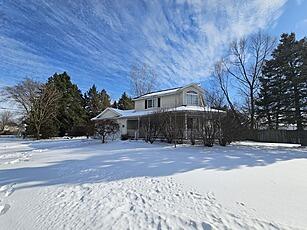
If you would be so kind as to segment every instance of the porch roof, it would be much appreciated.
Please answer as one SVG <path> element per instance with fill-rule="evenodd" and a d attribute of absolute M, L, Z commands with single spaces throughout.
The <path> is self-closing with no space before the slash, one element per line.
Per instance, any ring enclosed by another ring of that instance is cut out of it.
<path fill-rule="evenodd" d="M 108 119 L 114 119 L 129 118 L 145 116 L 159 112 L 159 110 L 143 110 L 139 111 L 133 110 L 122 110 L 109 107 L 105 109 L 105 110 L 95 117 L 90 120 L 94 121 Z M 171 111 L 173 112 L 177 111 L 184 112 L 193 112 L 197 111 L 202 112 L 200 111 L 211 112 L 223 112 L 225 111 L 213 109 L 208 107 L 194 106 L 180 106 L 175 108 L 165 109 L 160 112 L 167 112 Z"/>

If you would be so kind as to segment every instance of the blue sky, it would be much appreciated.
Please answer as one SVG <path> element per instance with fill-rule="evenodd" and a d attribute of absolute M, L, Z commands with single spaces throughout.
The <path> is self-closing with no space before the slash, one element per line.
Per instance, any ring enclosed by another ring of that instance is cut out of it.
<path fill-rule="evenodd" d="M 44 81 L 55 72 L 67 71 L 71 76 L 73 81 L 84 91 L 95 83 L 99 89 L 105 88 L 111 95 L 112 99 L 117 99 L 123 91 L 129 91 L 129 83 L 128 78 L 132 64 L 145 63 L 152 67 L 157 75 L 160 88 L 172 87 L 192 82 L 201 82 L 206 88 L 213 63 L 223 54 L 223 50 L 231 40 L 241 37 L 262 29 L 275 36 L 279 36 L 283 32 L 296 32 L 299 38 L 307 35 L 307 0 L 209 0 L 187 1 L 150 1 L 124 0 L 118 1 L 82 0 L 0 0 L 0 86 L 11 85 L 19 81 L 26 76 Z"/>

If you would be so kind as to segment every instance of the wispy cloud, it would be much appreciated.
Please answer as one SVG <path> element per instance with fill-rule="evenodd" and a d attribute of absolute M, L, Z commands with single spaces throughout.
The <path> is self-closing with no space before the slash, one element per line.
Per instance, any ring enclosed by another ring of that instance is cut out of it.
<path fill-rule="evenodd" d="M 202 81 L 210 74 L 210 70 L 215 60 L 219 58 L 228 42 L 236 38 L 247 35 L 259 29 L 265 28 L 277 19 L 281 13 L 286 0 L 249 0 L 208 0 L 190 1 L 186 0 L 170 1 L 124 1 L 76 0 L 72 1 L 50 0 L 13 0 L 2 2 L 0 13 L 0 47 L 5 52 L 0 52 L 0 78 L 7 78 L 7 81 L 13 81 L 22 76 L 31 75 L 47 77 L 51 72 L 66 70 L 71 73 L 78 82 L 85 87 L 95 82 L 117 93 L 114 86 L 121 82 L 124 89 L 128 84 L 126 80 L 132 64 L 139 62 L 144 62 L 150 65 L 156 71 L 163 86 L 175 85 L 195 81 Z"/>
<path fill-rule="evenodd" d="M 300 5 L 306 0 L 296 0 L 296 2 L 299 6 Z"/>

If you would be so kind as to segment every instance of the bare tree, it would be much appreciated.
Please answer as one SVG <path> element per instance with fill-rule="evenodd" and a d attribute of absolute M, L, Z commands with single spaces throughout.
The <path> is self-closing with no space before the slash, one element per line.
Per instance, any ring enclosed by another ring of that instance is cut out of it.
<path fill-rule="evenodd" d="M 229 76 L 223 67 L 223 61 L 220 61 L 215 64 L 214 75 L 221 90 L 230 108 L 234 114 L 236 113 L 236 109 L 234 104 L 231 98 L 229 88 L 230 84 L 229 80 L 230 81 Z"/>
<path fill-rule="evenodd" d="M 198 124 L 196 128 L 196 132 L 201 139 L 204 146 L 211 147 L 213 146 L 215 141 L 218 136 L 220 128 L 220 125 L 218 117 L 213 113 L 209 112 L 205 112 L 202 117 L 198 117 Z"/>
<path fill-rule="evenodd" d="M 111 120 L 102 120 L 97 123 L 95 127 L 96 131 L 102 138 L 102 143 L 105 143 L 105 138 L 109 135 L 111 135 L 117 133 L 119 129 L 119 125 L 115 122 Z"/>
<path fill-rule="evenodd" d="M 33 98 L 31 100 L 31 109 L 29 113 L 29 121 L 33 126 L 35 130 L 35 135 L 38 140 L 40 136 L 41 127 L 49 122 L 53 119 L 55 119 L 57 114 L 57 104 L 61 96 L 57 89 L 54 86 L 50 84 L 46 84 L 39 86 L 38 94 Z"/>
<path fill-rule="evenodd" d="M 46 124 L 55 118 L 57 109 L 56 110 L 57 103 L 60 97 L 59 93 L 55 87 L 49 84 L 42 84 L 38 82 L 28 78 L 14 86 L 6 87 L 5 89 L 5 93 L 8 98 L 13 100 L 23 109 L 24 113 L 24 119 L 28 121 L 30 125 L 35 131 L 35 136 L 38 140 L 40 137 L 40 133 L 42 126 Z"/>
<path fill-rule="evenodd" d="M 134 65 L 131 70 L 130 77 L 131 89 L 133 93 L 135 96 L 139 96 L 150 92 L 154 90 L 157 86 L 157 78 L 156 74 L 153 69 L 151 69 L 147 64 L 144 64 L 140 65 Z"/>
<path fill-rule="evenodd" d="M 8 111 L 4 111 L 0 113 L 0 131 L 3 131 L 6 125 L 10 124 L 12 122 L 12 118 L 13 116 L 12 112 Z"/>
<path fill-rule="evenodd" d="M 182 142 L 183 142 L 184 134 L 184 116 L 179 114 L 176 110 L 169 110 L 165 109 L 167 110 L 161 110 L 161 114 L 160 118 L 161 122 L 160 121 L 161 129 L 161 133 L 168 143 L 174 143 L 176 148 L 177 141 Z"/>
<path fill-rule="evenodd" d="M 5 90 L 4 94 L 10 99 L 14 100 L 25 112 L 25 116 L 27 116 L 30 112 L 32 107 L 32 103 L 35 97 L 36 98 L 37 98 L 40 92 L 40 88 L 41 84 L 40 83 L 29 78 L 26 78 L 18 84 L 14 86 L 5 87 L 4 92 Z"/>
<path fill-rule="evenodd" d="M 157 112 L 152 115 L 146 116 L 141 118 L 140 123 L 140 128 L 142 133 L 143 131 L 144 135 L 145 142 L 150 142 L 151 144 L 158 138 L 161 131 L 162 126 L 161 123 L 161 117 L 162 117 L 160 112 Z"/>
<path fill-rule="evenodd" d="M 248 37 L 232 42 L 227 57 L 218 63 L 218 74 L 216 74 L 220 86 L 232 111 L 234 111 L 234 105 L 229 96 L 228 81 L 230 77 L 236 81 L 236 85 L 241 93 L 246 97 L 249 104 L 248 109 L 250 120 L 250 129 L 255 128 L 255 102 L 259 84 L 259 79 L 263 65 L 273 49 L 275 44 L 275 39 L 260 32 L 259 32 Z"/>
<path fill-rule="evenodd" d="M 225 96 L 221 89 L 217 83 L 216 81 L 212 81 L 210 85 L 212 86 L 208 88 L 205 91 L 205 101 L 207 106 L 211 108 L 222 109 L 220 108 L 225 108 Z"/>

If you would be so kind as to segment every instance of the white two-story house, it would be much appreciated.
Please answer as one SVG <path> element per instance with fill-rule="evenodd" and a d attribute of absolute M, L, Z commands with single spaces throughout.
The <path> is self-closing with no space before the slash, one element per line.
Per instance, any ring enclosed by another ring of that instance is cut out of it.
<path fill-rule="evenodd" d="M 119 125 L 121 135 L 127 135 L 133 138 L 135 137 L 139 137 L 140 133 L 140 120 L 144 117 L 152 115 L 158 112 L 166 112 L 168 111 L 177 112 L 185 115 L 185 119 L 186 129 L 188 129 L 189 119 L 193 118 L 187 114 L 190 114 L 212 112 L 213 110 L 205 106 L 204 91 L 198 84 L 193 83 L 185 86 L 153 92 L 139 96 L 133 99 L 135 106 L 134 110 L 123 110 L 112 108 L 107 108 L 91 120 L 98 122 L 102 120 L 109 119 L 115 120 Z"/>

